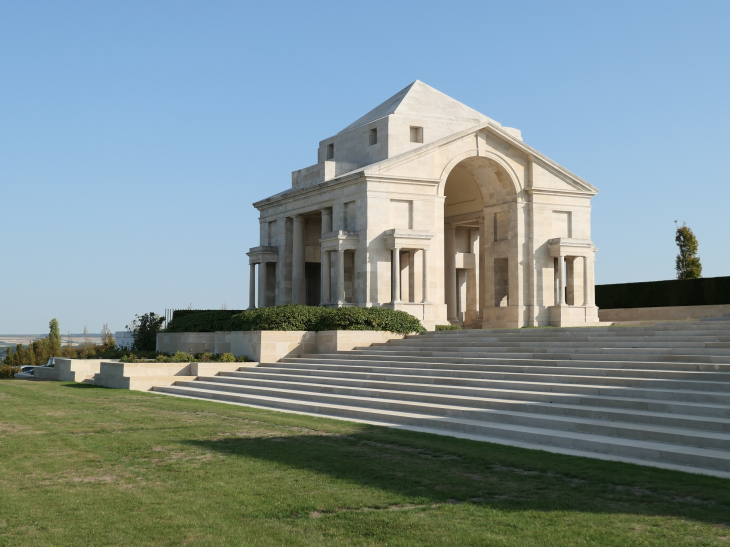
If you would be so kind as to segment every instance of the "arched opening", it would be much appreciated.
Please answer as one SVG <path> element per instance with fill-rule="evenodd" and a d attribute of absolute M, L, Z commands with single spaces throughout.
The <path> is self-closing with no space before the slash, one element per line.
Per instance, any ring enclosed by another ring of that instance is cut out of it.
<path fill-rule="evenodd" d="M 511 178 L 504 168 L 494 160 L 483 157 L 472 157 L 463 160 L 451 169 L 444 185 L 444 207 L 445 297 L 448 321 L 471 329 L 503 322 L 503 318 L 510 314 L 506 308 L 515 305 L 517 241 L 515 212 L 516 192 Z"/>

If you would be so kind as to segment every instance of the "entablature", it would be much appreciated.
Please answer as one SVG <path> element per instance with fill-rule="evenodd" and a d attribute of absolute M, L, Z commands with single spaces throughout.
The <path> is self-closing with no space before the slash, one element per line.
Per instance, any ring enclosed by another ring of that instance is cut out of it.
<path fill-rule="evenodd" d="M 334 251 L 355 250 L 358 248 L 359 240 L 359 231 L 352 231 L 338 230 L 326 233 L 318 240 L 321 244 L 321 251 L 324 252 Z"/>
<path fill-rule="evenodd" d="M 597 250 L 591 241 L 586 239 L 566 238 L 553 238 L 548 241 L 548 248 L 551 257 L 571 256 L 587 257 L 591 256 Z"/>
<path fill-rule="evenodd" d="M 408 229 L 392 229 L 384 231 L 383 235 L 386 248 L 391 249 L 399 248 L 404 250 L 411 249 L 416 250 L 429 248 L 431 239 L 434 237 L 434 234 L 427 231 Z"/>
<path fill-rule="evenodd" d="M 247 254 L 249 257 L 249 264 L 258 264 L 272 262 L 278 262 L 279 253 L 278 251 L 278 247 L 274 246 L 259 246 L 251 248 Z"/>

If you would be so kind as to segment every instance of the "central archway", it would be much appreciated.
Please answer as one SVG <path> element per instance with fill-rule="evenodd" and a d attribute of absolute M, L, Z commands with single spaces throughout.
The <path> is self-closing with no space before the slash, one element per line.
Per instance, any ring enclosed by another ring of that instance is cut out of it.
<path fill-rule="evenodd" d="M 469 328 L 516 322 L 517 314 L 508 309 L 515 306 L 517 298 L 517 229 L 515 213 L 518 187 L 514 179 L 500 162 L 488 157 L 472 156 L 453 163 L 443 185 L 444 205 L 444 264 L 445 300 L 449 322 Z"/>

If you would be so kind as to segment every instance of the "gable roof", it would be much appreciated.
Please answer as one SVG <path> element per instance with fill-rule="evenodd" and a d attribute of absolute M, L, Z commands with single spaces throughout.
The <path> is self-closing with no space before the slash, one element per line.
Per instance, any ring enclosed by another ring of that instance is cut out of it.
<path fill-rule="evenodd" d="M 473 109 L 420 81 L 417 80 L 388 99 L 341 131 L 342 133 L 389 115 L 395 114 L 417 118 L 446 118 L 461 121 L 471 122 L 475 125 L 493 120 Z"/>

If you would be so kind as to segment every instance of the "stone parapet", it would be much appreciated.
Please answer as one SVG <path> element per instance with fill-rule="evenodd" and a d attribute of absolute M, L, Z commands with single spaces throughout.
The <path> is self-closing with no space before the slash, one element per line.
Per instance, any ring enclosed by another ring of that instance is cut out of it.
<path fill-rule="evenodd" d="M 698 319 L 709 317 L 720 317 L 726 314 L 730 314 L 730 305 L 699 305 L 697 306 L 683 306 L 659 307 L 603 309 L 598 310 L 599 319 L 603 322 L 634 321 L 676 321 Z"/>
<path fill-rule="evenodd" d="M 206 347 L 205 351 L 212 353 L 232 353 L 238 357 L 243 356 L 260 363 L 274 363 L 285 357 L 293 357 L 303 354 L 328 353 L 335 351 L 344 351 L 390 340 L 403 338 L 402 334 L 380 331 L 354 331 L 241 331 L 206 333 L 159 333 L 157 339 L 157 350 L 172 353 L 179 351 L 190 352 L 190 335 L 199 335 L 195 340 Z M 239 366 L 247 366 L 249 363 L 235 363 Z"/>

